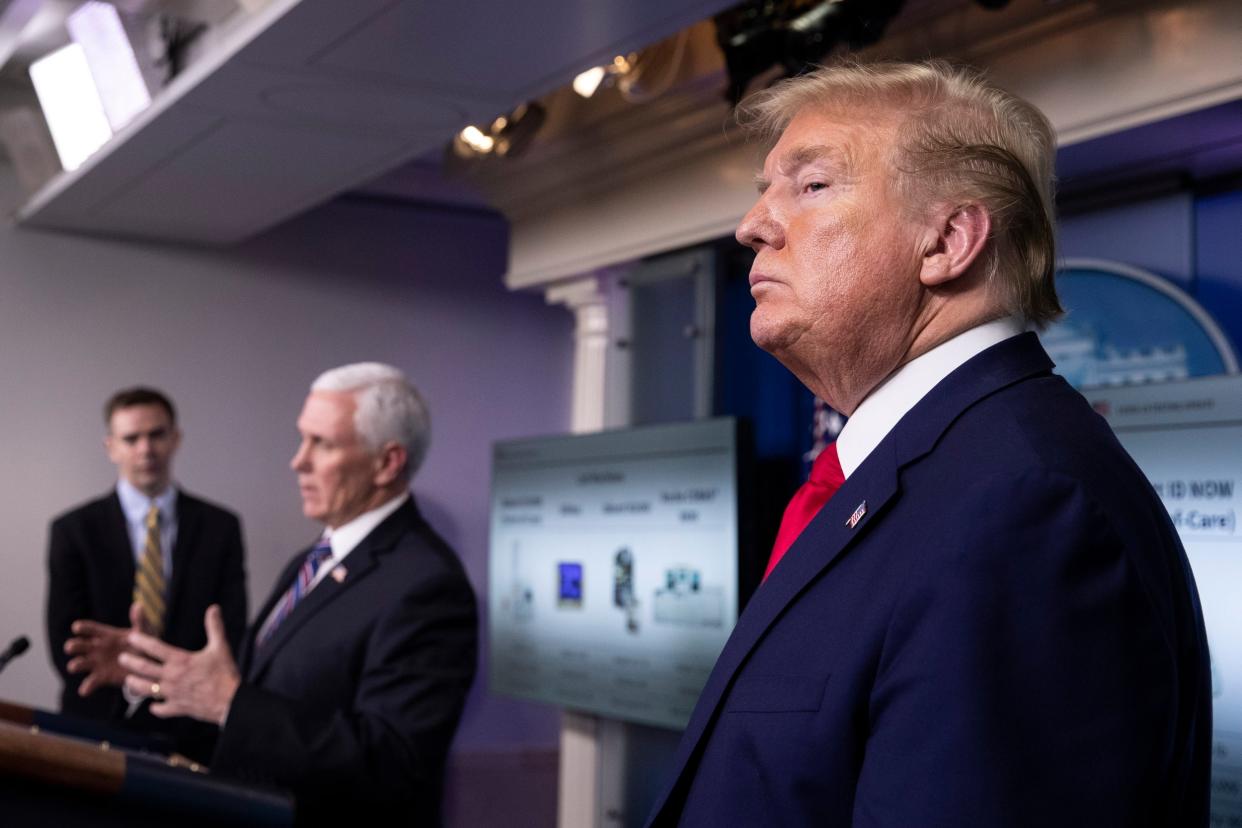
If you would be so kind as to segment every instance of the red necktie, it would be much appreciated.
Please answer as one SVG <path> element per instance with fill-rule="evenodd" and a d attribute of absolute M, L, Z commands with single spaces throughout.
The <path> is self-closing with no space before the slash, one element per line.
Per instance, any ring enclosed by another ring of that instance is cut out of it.
<path fill-rule="evenodd" d="M 845 481 L 835 442 L 827 445 L 815 459 L 807 481 L 797 490 L 784 511 L 781 523 L 764 576 L 765 581 L 787 550 L 819 511 Z"/>

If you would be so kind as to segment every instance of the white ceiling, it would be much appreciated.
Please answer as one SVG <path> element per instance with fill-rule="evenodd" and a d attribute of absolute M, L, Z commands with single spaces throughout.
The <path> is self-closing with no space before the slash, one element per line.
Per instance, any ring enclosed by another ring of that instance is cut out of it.
<path fill-rule="evenodd" d="M 17 215 L 22 224 L 100 234 L 217 244 L 244 239 L 332 196 L 362 184 L 417 157 L 436 152 L 465 123 L 482 122 L 567 83 L 580 70 L 651 43 L 732 4 L 729 0 L 528 0 L 521 2 L 380 0 L 275 0 L 243 21 L 159 95 L 155 104 L 76 172 L 60 174 L 40 190 Z M 389 186 L 409 195 L 408 168 Z"/>

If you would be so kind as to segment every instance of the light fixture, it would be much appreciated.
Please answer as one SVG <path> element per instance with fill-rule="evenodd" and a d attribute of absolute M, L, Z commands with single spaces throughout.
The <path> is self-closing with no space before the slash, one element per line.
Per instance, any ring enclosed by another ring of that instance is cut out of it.
<path fill-rule="evenodd" d="M 596 91 L 606 76 L 606 68 L 602 66 L 596 66 L 577 75 L 572 82 L 573 89 L 576 93 L 585 98 L 590 98 Z"/>
<path fill-rule="evenodd" d="M 66 27 L 73 41 L 81 47 L 106 115 L 113 131 L 120 130 L 151 103 L 150 89 L 119 12 L 110 4 L 93 0 L 84 4 L 66 18 Z"/>
<path fill-rule="evenodd" d="M 33 62 L 30 67 L 30 76 L 64 170 L 75 170 L 92 154 L 111 138 L 112 130 L 94 81 L 82 45 L 72 43 Z"/>
<path fill-rule="evenodd" d="M 478 154 L 486 154 L 492 152 L 495 147 L 495 139 L 484 133 L 477 126 L 471 125 L 463 129 L 458 135 L 458 139 L 474 152 Z"/>
<path fill-rule="evenodd" d="M 611 62 L 600 66 L 593 67 L 577 75 L 573 80 L 572 87 L 576 93 L 585 98 L 591 98 L 602 84 L 611 85 L 615 80 L 632 72 L 637 58 L 637 54 L 615 56 Z"/>
<path fill-rule="evenodd" d="M 466 161 L 489 155 L 504 157 L 516 157 L 525 151 L 546 118 L 546 110 L 538 102 L 529 102 L 519 106 L 511 112 L 495 118 L 486 131 L 475 125 L 466 126 L 451 142 L 451 156 Z"/>

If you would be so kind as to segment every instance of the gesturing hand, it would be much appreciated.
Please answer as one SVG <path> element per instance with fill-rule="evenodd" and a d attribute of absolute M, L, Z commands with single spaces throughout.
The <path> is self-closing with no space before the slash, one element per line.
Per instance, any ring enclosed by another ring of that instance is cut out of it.
<path fill-rule="evenodd" d="M 128 674 L 124 684 L 132 694 L 153 698 L 150 712 L 158 717 L 183 716 L 223 725 L 233 698 L 240 683 L 240 675 L 227 642 L 220 606 L 212 604 L 205 613 L 206 645 L 202 650 L 192 652 L 174 647 L 141 632 L 131 632 L 128 638 L 129 651 L 119 657 L 120 664 Z"/>
<path fill-rule="evenodd" d="M 95 621 L 83 619 L 73 622 L 71 629 L 73 636 L 64 643 L 64 652 L 72 657 L 67 664 L 67 671 L 72 674 L 87 673 L 77 691 L 84 698 L 103 686 L 120 686 L 126 678 L 126 672 L 118 662 L 118 658 L 127 648 L 127 641 L 131 629 L 112 626 Z M 129 618 L 132 629 L 146 632 L 140 605 L 135 602 L 130 608 Z"/>

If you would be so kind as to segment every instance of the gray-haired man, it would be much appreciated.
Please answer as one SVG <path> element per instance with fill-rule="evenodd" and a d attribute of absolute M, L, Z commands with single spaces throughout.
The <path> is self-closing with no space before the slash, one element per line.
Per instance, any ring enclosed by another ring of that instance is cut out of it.
<path fill-rule="evenodd" d="M 227 649 L 217 608 L 207 612 L 208 645 L 197 653 L 177 649 L 135 632 L 130 644 L 143 655 L 122 655 L 129 690 L 155 697 L 154 715 L 186 715 L 222 726 L 212 772 L 290 787 L 296 793 L 298 824 L 330 824 L 346 818 L 373 824 L 438 822 L 444 762 L 475 670 L 477 623 L 474 596 L 457 556 L 420 516 L 407 484 L 426 453 L 429 415 L 417 392 L 396 368 L 364 362 L 326 372 L 315 381 L 297 423 L 302 440 L 293 460 L 306 516 L 325 525 L 323 538 L 288 564 L 244 639 L 238 663 Z"/>

